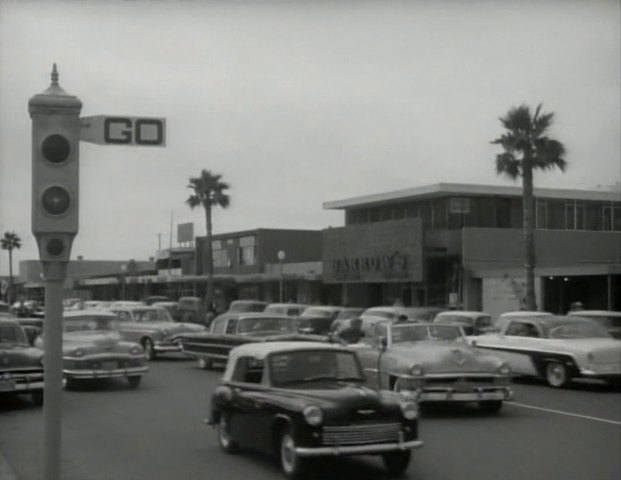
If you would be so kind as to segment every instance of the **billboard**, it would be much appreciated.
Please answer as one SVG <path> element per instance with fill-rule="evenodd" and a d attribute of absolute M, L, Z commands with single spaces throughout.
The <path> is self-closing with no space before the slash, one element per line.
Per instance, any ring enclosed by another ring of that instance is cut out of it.
<path fill-rule="evenodd" d="M 180 243 L 194 242 L 194 232 L 193 223 L 191 222 L 189 223 L 177 224 L 177 242 Z"/>

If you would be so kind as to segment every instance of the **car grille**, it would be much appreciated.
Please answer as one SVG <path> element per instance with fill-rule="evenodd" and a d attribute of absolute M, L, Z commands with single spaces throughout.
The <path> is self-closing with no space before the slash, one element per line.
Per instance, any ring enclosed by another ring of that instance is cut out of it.
<path fill-rule="evenodd" d="M 457 376 L 453 377 L 441 377 L 437 378 L 431 377 L 425 377 L 424 381 L 425 383 L 425 389 L 442 388 L 452 388 L 456 386 L 464 388 L 473 388 L 478 387 L 491 386 L 497 383 L 497 377 L 493 376 L 484 376 L 476 377 L 470 376 L 466 377 Z"/>
<path fill-rule="evenodd" d="M 397 442 L 401 427 L 401 423 L 389 423 L 385 424 L 374 424 L 341 426 L 323 426 L 322 441 L 325 446 L 352 445 L 392 442 Z"/>
<path fill-rule="evenodd" d="M 16 383 L 26 383 L 43 380 L 43 368 L 34 368 L 32 369 L 27 369 L 5 370 L 0 371 L 0 379 L 10 380 Z"/>

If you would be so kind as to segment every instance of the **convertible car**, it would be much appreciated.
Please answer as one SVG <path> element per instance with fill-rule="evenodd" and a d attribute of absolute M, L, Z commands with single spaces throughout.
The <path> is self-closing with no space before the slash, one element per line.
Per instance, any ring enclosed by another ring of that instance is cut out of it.
<path fill-rule="evenodd" d="M 412 396 L 421 402 L 476 402 L 482 410 L 492 412 L 500 411 L 504 400 L 512 398 L 513 394 L 510 388 L 511 369 L 508 363 L 490 354 L 481 354 L 469 345 L 459 325 L 410 322 L 393 322 L 389 320 L 372 324 L 359 343 L 350 345 L 358 354 L 367 374 L 369 382 L 385 389 L 399 391 Z"/>
<path fill-rule="evenodd" d="M 135 388 L 139 385 L 143 374 L 147 372 L 148 368 L 145 364 L 145 353 L 138 343 L 122 341 L 118 329 L 118 318 L 113 314 L 108 312 L 91 310 L 64 311 L 63 318 L 63 384 L 66 389 L 71 389 L 77 386 L 80 381 L 88 381 L 115 378 L 125 378 L 131 388 Z M 43 348 L 43 337 L 39 336 L 34 345 Z"/>
<path fill-rule="evenodd" d="M 490 351 L 510 362 L 514 374 L 544 378 L 551 387 L 563 387 L 573 379 L 581 377 L 606 380 L 617 385 L 621 376 L 621 343 L 610 336 L 602 326 L 592 320 L 580 317 L 547 315 L 549 316 L 515 317 L 506 322 L 499 333 L 469 337 L 478 349 Z"/>
<path fill-rule="evenodd" d="M 149 361 L 154 360 L 161 354 L 173 352 L 181 352 L 180 335 L 191 332 L 203 332 L 207 330 L 204 326 L 193 323 L 174 322 L 169 311 L 163 307 L 139 305 L 138 306 L 114 307 L 109 309 L 118 316 L 119 322 L 118 327 L 124 340 L 135 342 L 141 344 Z"/>
<path fill-rule="evenodd" d="M 395 393 L 368 388 L 358 359 L 352 351 L 344 347 L 328 344 L 308 342 L 267 342 L 242 345 L 232 350 L 224 374 L 211 399 L 210 415 L 206 422 L 217 428 L 219 444 L 225 452 L 232 453 L 240 447 L 248 447 L 276 454 L 285 475 L 291 478 L 301 475 L 309 458 L 340 455 L 381 455 L 389 475 L 400 475 L 408 468 L 412 449 L 423 446 L 418 437 L 418 407 L 416 402 Z"/>
<path fill-rule="evenodd" d="M 284 315 L 260 313 L 238 313 L 219 317 L 213 321 L 209 333 L 192 333 L 181 336 L 181 344 L 184 353 L 197 358 L 199 367 L 205 369 L 211 368 L 213 362 L 226 362 L 231 348 L 247 343 L 281 340 L 292 340 L 306 338 L 315 338 L 315 336 L 302 336 L 298 331 L 298 322 L 296 318 Z M 317 339 L 327 340 L 327 337 L 317 336 Z"/>
<path fill-rule="evenodd" d="M 43 353 L 40 349 L 31 347 L 22 328 L 15 320 L 8 318 L 0 318 L 0 395 L 7 394 L 27 394 L 31 396 L 32 402 L 36 405 L 42 405 L 43 401 L 44 373 L 43 364 Z"/>

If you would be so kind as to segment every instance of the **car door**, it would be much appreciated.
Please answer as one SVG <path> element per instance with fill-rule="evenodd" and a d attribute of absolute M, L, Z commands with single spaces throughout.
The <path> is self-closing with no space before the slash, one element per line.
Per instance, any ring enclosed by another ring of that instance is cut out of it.
<path fill-rule="evenodd" d="M 532 322 L 521 319 L 515 319 L 509 321 L 500 335 L 486 335 L 480 336 L 476 346 L 483 348 L 488 347 L 494 350 L 494 354 L 507 361 L 511 366 L 513 372 L 522 375 L 539 375 L 532 358 L 539 347 L 537 342 L 533 342 L 531 333 L 535 327 Z"/>
<path fill-rule="evenodd" d="M 369 386 L 374 388 L 378 388 L 380 384 L 380 371 L 379 358 L 382 351 L 381 339 L 387 339 L 387 325 L 381 321 L 365 331 L 365 335 L 358 343 L 348 345 L 357 353 L 360 360 L 366 377 L 366 381 Z"/>

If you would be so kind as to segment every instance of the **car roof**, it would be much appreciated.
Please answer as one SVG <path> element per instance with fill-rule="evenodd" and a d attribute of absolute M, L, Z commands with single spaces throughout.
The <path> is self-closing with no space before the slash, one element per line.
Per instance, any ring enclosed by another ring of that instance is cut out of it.
<path fill-rule="evenodd" d="M 274 307 L 301 307 L 305 308 L 309 306 L 308 304 L 296 303 L 271 303 L 267 305 L 267 308 Z"/>
<path fill-rule="evenodd" d="M 509 312 L 505 312 L 500 315 L 500 317 L 533 317 L 552 316 L 553 314 L 549 312 L 539 311 L 511 311 Z"/>
<path fill-rule="evenodd" d="M 150 310 L 165 310 L 163 306 L 159 305 L 128 305 L 126 306 L 112 306 L 111 305 L 110 310 L 118 310 L 137 311 Z"/>
<path fill-rule="evenodd" d="M 544 316 L 533 316 L 529 318 L 522 318 L 525 320 L 550 328 L 560 324 L 588 322 L 592 324 L 596 323 L 591 320 L 587 318 L 577 316 L 559 315 L 548 315 Z"/>
<path fill-rule="evenodd" d="M 469 317 L 480 316 L 490 316 L 490 314 L 486 312 L 480 311 L 473 311 L 453 310 L 449 310 L 447 311 L 443 311 L 438 313 L 435 318 L 437 319 L 442 316 L 446 316 L 450 315 L 459 316 Z"/>
<path fill-rule="evenodd" d="M 253 356 L 257 358 L 263 358 L 272 353 L 310 350 L 323 350 L 330 351 L 334 350 L 351 352 L 353 351 L 341 345 L 318 342 L 300 341 L 278 341 L 276 342 L 256 342 L 244 344 L 233 348 L 230 353 L 230 358 L 233 359 L 242 356 Z"/>
<path fill-rule="evenodd" d="M 594 310 L 579 310 L 577 311 L 569 312 L 568 315 L 571 316 L 592 316 L 597 317 L 595 316 L 616 317 L 621 317 L 621 311 Z"/>
<path fill-rule="evenodd" d="M 63 312 L 63 318 L 68 318 L 79 317 L 88 315 L 91 316 L 95 315 L 99 317 L 105 316 L 106 317 L 117 318 L 115 313 L 104 310 L 84 309 L 82 310 L 72 310 Z"/>

